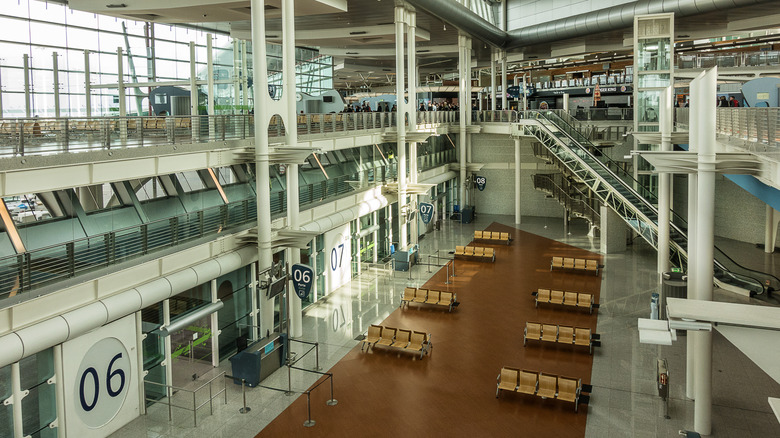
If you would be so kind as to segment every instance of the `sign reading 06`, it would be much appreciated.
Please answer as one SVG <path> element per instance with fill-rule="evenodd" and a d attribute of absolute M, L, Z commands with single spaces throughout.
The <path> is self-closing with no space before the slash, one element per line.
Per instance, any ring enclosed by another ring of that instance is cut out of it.
<path fill-rule="evenodd" d="M 127 351 L 122 342 L 115 338 L 109 337 L 101 340 L 93 345 L 84 356 L 78 369 L 76 376 L 73 395 L 76 409 L 81 420 L 88 426 L 94 428 L 100 427 L 111 421 L 120 410 L 127 396 L 131 381 L 131 366 Z"/>

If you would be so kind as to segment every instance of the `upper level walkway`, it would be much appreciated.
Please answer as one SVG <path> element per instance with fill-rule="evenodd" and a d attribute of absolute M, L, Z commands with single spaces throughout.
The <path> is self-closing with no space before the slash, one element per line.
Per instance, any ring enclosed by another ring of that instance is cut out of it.
<path fill-rule="evenodd" d="M 0 119 L 0 197 L 83 186 L 245 163 L 253 160 L 254 120 L 253 115 L 218 115 L 212 116 L 127 117 Z M 322 152 L 396 141 L 397 113 L 374 112 L 370 113 L 310 114 L 297 116 L 298 147 Z M 724 144 L 758 154 L 762 159 L 775 162 L 780 146 L 780 108 L 729 108 L 719 109 L 716 129 Z M 471 111 L 472 123 L 483 126 L 481 132 L 512 135 L 514 123 L 536 123 L 528 112 L 506 111 Z M 441 135 L 458 132 L 459 112 L 417 112 L 417 129 L 406 137 L 419 141 L 431 135 Z M 613 123 L 627 125 L 634 113 L 629 109 L 576 109 L 569 112 L 583 133 L 593 124 Z M 281 118 L 274 116 L 268 126 L 272 160 L 276 150 L 285 145 L 287 131 Z M 675 115 L 679 125 L 687 124 L 687 108 L 678 108 Z"/>

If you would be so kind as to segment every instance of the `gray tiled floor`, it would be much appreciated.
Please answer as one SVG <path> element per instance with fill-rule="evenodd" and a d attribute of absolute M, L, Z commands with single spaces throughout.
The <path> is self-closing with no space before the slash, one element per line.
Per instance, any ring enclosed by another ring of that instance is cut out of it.
<path fill-rule="evenodd" d="M 648 316 L 650 295 L 657 287 L 655 252 L 639 239 L 624 254 L 606 255 L 600 302 L 598 331 L 602 336 L 603 346 L 595 352 L 592 379 L 594 387 L 593 397 L 588 408 L 587 437 L 637 437 L 676 436 L 679 429 L 693 428 L 693 402 L 685 398 L 684 389 L 685 341 L 679 341 L 670 347 L 639 344 L 635 318 Z M 367 272 L 304 312 L 304 340 L 320 342 L 320 364 L 324 371 L 329 369 L 357 344 L 354 338 L 365 331 L 368 325 L 382 321 L 398 306 L 399 294 L 406 285 L 419 286 L 432 275 L 426 266 L 415 266 L 410 273 L 387 273 Z M 192 414 L 181 410 L 174 410 L 174 421 L 168 422 L 166 408 L 161 405 L 152 406 L 147 413 L 113 435 L 117 437 L 144 437 L 207 436 L 239 438 L 253 436 L 268 424 L 294 400 L 292 396 L 262 388 L 247 389 L 247 404 L 252 410 L 246 414 L 237 413 L 242 404 L 240 388 L 228 383 L 228 405 L 216 400 L 212 416 L 206 406 L 198 412 L 198 429 L 192 427 Z M 780 428 L 766 401 L 768 378 L 721 336 L 716 334 L 714 338 L 714 377 L 713 437 L 780 436 Z M 474 223 L 465 226 L 451 221 L 419 242 L 423 259 L 439 250 L 450 250 L 493 221 L 513 225 L 514 217 L 481 215 Z M 570 228 L 570 235 L 564 236 L 561 219 L 529 217 L 523 219 L 522 230 L 594 251 L 598 249 L 598 238 L 588 237 L 585 223 L 575 221 Z M 671 389 L 668 420 L 663 418 L 663 405 L 655 390 L 655 362 L 660 356 L 669 360 Z M 291 385 L 294 391 L 302 391 L 317 380 L 318 375 L 292 370 Z M 287 388 L 287 371 L 282 369 L 264 381 L 265 386 Z M 315 404 L 312 408 L 312 419 L 326 418 L 328 406 Z M 310 353 L 299 362 L 299 367 L 314 368 L 314 353 Z M 731 371 L 745 376 L 736 381 L 719 375 Z M 716 299 L 735 300 L 731 295 L 716 292 Z M 229 371 L 229 363 L 225 362 L 214 373 Z M 338 399 L 338 376 L 335 376 L 334 398 Z M 303 346 L 294 344 L 292 348 L 301 355 Z M 316 390 L 328 391 L 327 384 Z"/>

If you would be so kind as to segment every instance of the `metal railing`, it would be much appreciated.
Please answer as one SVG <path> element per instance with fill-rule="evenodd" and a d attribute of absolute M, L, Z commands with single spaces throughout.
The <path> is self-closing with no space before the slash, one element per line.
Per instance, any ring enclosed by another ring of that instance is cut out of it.
<path fill-rule="evenodd" d="M 223 394 L 225 398 L 225 404 L 227 404 L 227 384 L 224 378 L 227 374 L 223 371 L 194 390 L 159 383 L 145 380 L 144 383 L 165 388 L 166 397 L 166 401 L 161 401 L 164 399 L 155 399 L 146 397 L 147 402 L 164 404 L 168 406 L 168 415 L 169 421 L 172 421 L 172 410 L 174 407 L 192 412 L 193 416 L 193 427 L 197 427 L 197 411 L 208 403 L 210 406 L 210 411 L 213 416 L 213 400 Z M 174 403 L 173 396 L 178 394 L 182 396 L 178 398 L 191 398 L 192 407 L 176 404 Z M 197 405 L 197 394 L 207 386 L 209 393 L 208 399 Z M 222 378 L 223 387 L 214 394 L 213 384 L 218 378 Z M 183 395 L 188 393 L 191 397 Z"/>
<path fill-rule="evenodd" d="M 236 115 L 143 117 L 39 118 L 0 119 L 0 156 L 50 155 L 58 153 L 115 149 L 164 144 L 182 144 L 244 139 L 254 137 L 254 115 Z M 297 116 L 296 129 L 300 135 L 350 132 L 385 128 L 396 126 L 397 117 L 395 113 L 375 112 L 371 113 L 306 114 Z M 267 131 L 270 138 L 280 138 L 286 136 L 286 128 L 280 116 L 273 116 L 268 125 Z"/>
<path fill-rule="evenodd" d="M 776 51 L 763 51 L 759 52 L 741 52 L 719 54 L 715 53 L 705 54 L 678 54 L 676 64 L 679 69 L 700 68 L 707 69 L 715 66 L 722 67 L 751 67 L 780 66 L 780 52 Z"/>
<path fill-rule="evenodd" d="M 165 144 L 184 144 L 246 139 L 254 137 L 254 115 L 248 114 L 230 115 L 117 117 L 102 117 L 34 118 L 0 119 L 0 157 L 9 156 L 49 155 L 58 153 L 116 149 Z M 356 113 L 303 114 L 296 117 L 296 132 L 302 136 L 323 134 L 346 133 L 370 130 L 380 130 L 397 126 L 397 112 L 360 112 Z M 417 124 L 456 123 L 460 117 L 458 111 L 417 111 Z M 288 130 L 281 117 L 273 116 L 269 122 L 267 132 L 270 138 L 283 138 Z"/>
<path fill-rule="evenodd" d="M 534 188 L 541 191 L 548 193 L 568 210 L 570 214 L 577 217 L 581 217 L 587 220 L 594 226 L 600 227 L 600 214 L 585 200 L 571 196 L 571 191 L 574 191 L 583 197 L 587 197 L 580 190 L 572 186 L 569 179 L 563 177 L 563 174 L 537 174 L 533 175 Z"/>
<path fill-rule="evenodd" d="M 128 260 L 207 236 L 219 234 L 256 221 L 257 213 L 255 198 L 235 202 L 129 227 L 113 230 L 109 232 L 54 245 L 0 258 L 0 284 L 6 284 L 11 289 L 0 295 L 5 298 L 27 292 L 45 285 Z"/>
<path fill-rule="evenodd" d="M 633 108 L 612 107 L 608 108 L 581 108 L 569 109 L 568 113 L 577 120 L 582 121 L 633 121 Z"/>
<path fill-rule="evenodd" d="M 307 420 L 302 424 L 306 427 L 312 427 L 317 423 L 311 419 L 311 392 L 327 381 L 330 380 L 330 399 L 326 401 L 326 405 L 330 406 L 334 406 L 338 404 L 338 402 L 333 395 L 333 373 L 322 372 L 295 367 L 288 364 L 288 369 L 294 369 L 321 375 L 327 377 L 323 380 L 317 379 L 319 380 L 315 384 L 305 391 L 293 391 L 290 389 L 284 389 L 272 387 L 260 384 L 256 385 L 259 387 L 283 393 L 286 395 L 299 394 L 305 394 L 307 397 Z"/>
<path fill-rule="evenodd" d="M 743 140 L 760 144 L 764 146 L 764 151 L 778 152 L 780 144 L 780 108 L 725 108 L 717 110 L 716 129 L 718 133 Z"/>

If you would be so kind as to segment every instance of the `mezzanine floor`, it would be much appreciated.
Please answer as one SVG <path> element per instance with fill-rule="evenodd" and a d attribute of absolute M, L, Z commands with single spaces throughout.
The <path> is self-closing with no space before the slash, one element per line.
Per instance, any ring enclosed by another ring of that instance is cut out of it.
<path fill-rule="evenodd" d="M 603 346 L 595 351 L 591 376 L 584 376 L 584 382 L 594 384 L 594 390 L 590 405 L 578 414 L 571 412 L 566 404 L 504 396 L 497 402 L 494 397 L 495 377 L 500 366 L 535 367 L 511 361 L 497 365 L 484 382 L 452 382 L 453 386 L 481 386 L 484 405 L 521 411 L 526 408 L 547 410 L 536 432 L 535 436 L 553 436 L 544 426 L 551 417 L 555 423 L 573 419 L 575 427 L 556 432 L 554 436 L 583 436 L 582 423 L 585 437 L 626 436 L 676 436 L 678 429 L 692 428 L 693 403 L 684 397 L 685 342 L 666 347 L 639 344 L 635 319 L 649 314 L 650 293 L 656 289 L 655 252 L 639 240 L 624 253 L 604 256 L 605 269 L 601 280 L 597 332 L 602 335 Z M 416 266 L 411 272 L 391 274 L 367 272 L 319 303 L 307 309 L 304 318 L 304 339 L 321 342 L 320 357 L 322 369 L 335 371 L 334 397 L 341 402 L 333 408 L 323 403 L 329 396 L 327 383 L 312 392 L 312 417 L 317 423 L 313 428 L 304 428 L 305 398 L 287 409 L 296 398 L 262 388 L 248 389 L 247 405 L 253 409 L 248 414 L 240 414 L 241 400 L 240 388 L 228 384 L 228 405 L 216 401 L 214 415 L 209 415 L 207 406 L 200 411 L 198 428 L 192 428 L 192 414 L 174 409 L 174 422 L 168 422 L 166 407 L 158 405 L 114 435 L 118 437 L 201 436 L 250 437 L 260 433 L 265 436 L 287 436 L 287 431 L 315 436 L 331 436 L 328 422 L 351 416 L 351 428 L 338 431 L 337 436 L 398 436 L 406 420 L 402 417 L 393 418 L 391 408 L 383 409 L 370 418 L 359 415 L 361 407 L 351 400 L 349 380 L 354 376 L 339 374 L 340 361 L 360 360 L 358 342 L 354 338 L 375 323 L 407 325 L 399 316 L 398 306 L 401 292 L 406 285 L 421 286 L 435 275 L 424 266 Z M 767 396 L 780 396 L 780 385 L 717 332 L 714 338 L 713 437 L 779 436 L 780 428 L 767 402 Z M 481 215 L 475 223 L 465 225 L 449 222 L 439 231 L 432 232 L 420 242 L 422 255 L 468 242 L 474 229 L 483 229 L 494 222 L 512 226 L 513 217 Z M 571 235 L 563 236 L 561 219 L 528 217 L 519 229 L 592 251 L 598 248 L 598 239 L 587 237 L 585 224 L 574 223 L 570 228 Z M 655 359 L 667 357 L 670 367 L 671 395 L 668 420 L 663 418 L 663 405 L 655 390 Z M 427 436 L 474 434 L 472 428 L 479 427 L 484 415 L 481 410 L 471 416 L 451 419 L 447 430 L 430 427 L 419 431 Z M 471 328 L 491 332 L 499 326 L 512 348 L 522 349 L 522 320 L 497 318 L 488 325 Z M 446 345 L 437 343 L 435 333 L 433 354 L 419 362 L 390 353 L 362 359 L 401 362 L 407 368 L 444 360 Z M 414 407 L 420 418 L 433 417 L 437 426 L 447 410 L 446 402 Z M 293 370 L 292 389 L 303 392 L 316 381 L 316 375 Z M 263 383 L 279 388 L 287 388 L 287 371 L 281 369 Z M 464 307 L 451 315 L 417 308 L 403 311 L 439 318 L 455 317 Z M 532 431 L 525 426 L 490 434 L 494 436 L 510 436 Z M 371 393 L 380 394 L 404 387 L 377 385 L 368 389 Z M 306 369 L 314 366 L 314 354 L 309 354 L 298 364 Z M 761 251 L 749 245 L 734 244 L 735 249 L 748 253 Z M 496 306 L 496 315 L 511 311 L 513 303 L 507 301 L 506 306 Z M 531 288 L 519 283 L 520 298 L 529 297 Z M 549 355 L 574 354 L 559 348 L 550 347 Z M 730 301 L 737 298 L 718 291 L 715 298 Z M 215 372 L 231 368 L 226 360 Z M 383 425 L 379 435 L 369 424 Z M 528 346 L 540 351 L 547 346 Z M 450 363 L 455 368 L 469 364 Z"/>

